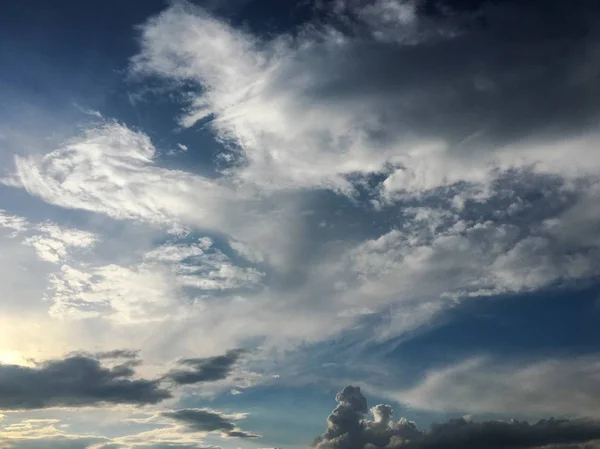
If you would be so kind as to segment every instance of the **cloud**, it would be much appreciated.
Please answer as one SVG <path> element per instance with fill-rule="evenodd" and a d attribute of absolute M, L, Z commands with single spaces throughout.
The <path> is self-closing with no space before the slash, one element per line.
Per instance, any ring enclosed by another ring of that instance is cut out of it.
<path fill-rule="evenodd" d="M 93 234 L 89 232 L 75 229 L 64 228 L 52 223 L 45 223 L 37 226 L 35 229 L 39 234 L 26 238 L 23 243 L 33 247 L 41 259 L 53 263 L 57 263 L 66 259 L 70 251 L 78 249 L 84 249 L 92 246 L 97 242 L 97 237 Z"/>
<path fill-rule="evenodd" d="M 489 358 L 477 358 L 469 359 L 457 364 L 433 370 L 427 373 L 423 380 L 414 386 L 405 390 L 391 393 L 394 398 L 411 407 L 418 409 L 472 413 L 520 414 L 522 416 L 548 415 L 589 416 L 600 417 L 600 407 L 595 399 L 600 392 L 600 359 L 596 356 L 577 357 L 546 359 L 524 363 L 501 363 Z"/>
<path fill-rule="evenodd" d="M 253 433 L 240 430 L 233 422 L 233 420 L 242 419 L 245 415 L 226 415 L 207 409 L 184 409 L 171 412 L 164 412 L 162 415 L 185 425 L 188 430 L 194 432 L 220 432 L 225 435 L 230 437 L 245 438 L 256 438 L 260 436 Z"/>
<path fill-rule="evenodd" d="M 112 368 L 104 367 L 98 360 L 83 356 L 73 356 L 62 359 L 50 360 L 32 367 L 12 365 L 0 365 L 0 410 L 13 410 L 36 409 L 54 407 L 77 407 L 110 404 L 130 404 L 135 405 L 154 404 L 170 397 L 170 392 L 161 388 L 157 381 L 134 378 L 135 374 L 130 365 L 118 365 Z"/>
<path fill-rule="evenodd" d="M 491 447 L 500 449 L 517 448 L 532 448 L 548 446 L 559 447 L 589 443 L 595 444 L 595 440 L 600 440 L 600 422 L 587 420 L 550 419 L 539 421 L 533 424 L 523 421 L 490 421 L 478 422 L 465 418 L 453 419 L 444 423 L 433 425 L 429 431 L 419 430 L 415 423 L 402 418 L 397 422 L 392 421 L 392 408 L 388 405 L 377 405 L 371 409 L 372 420 L 366 419 L 367 405 L 359 387 L 348 386 L 336 398 L 338 405 L 328 418 L 328 427 L 325 433 L 315 440 L 314 447 L 321 449 L 349 449 L 402 448 L 411 449 L 436 448 L 457 449 Z"/>
<path fill-rule="evenodd" d="M 394 2 L 381 0 L 367 6 L 362 2 L 348 2 L 331 22 L 304 24 L 302 30 L 266 39 L 242 31 L 188 3 L 178 2 L 143 25 L 140 53 L 131 60 L 133 73 L 155 75 L 171 80 L 196 82 L 202 93 L 190 93 L 190 103 L 180 122 L 186 127 L 207 118 L 218 138 L 239 148 L 239 165 L 231 169 L 236 177 L 269 188 L 331 188 L 350 193 L 355 192 L 349 175 L 388 172 L 382 193 L 386 196 L 399 192 L 417 193 L 462 182 L 487 183 L 498 171 L 533 166 L 539 171 L 568 177 L 595 176 L 600 161 L 586 150 L 599 142 L 594 126 L 600 110 L 589 98 L 597 92 L 595 77 L 598 72 L 597 46 L 600 39 L 592 24 L 600 11 L 583 0 L 567 5 L 557 1 L 542 10 L 534 6 L 523 7 L 517 2 L 484 5 L 474 14 L 455 11 L 451 14 L 426 15 L 418 2 Z M 336 27 L 336 20 L 360 21 L 361 26 Z"/>
<path fill-rule="evenodd" d="M 15 156 L 16 171 L 11 179 L 4 179 L 5 183 L 19 186 L 49 203 L 63 207 L 103 213 L 118 219 L 132 219 L 166 227 L 174 232 L 182 232 L 182 223 L 193 223 L 200 226 L 215 227 L 218 208 L 232 200 L 231 192 L 211 180 L 182 171 L 164 169 L 154 165 L 157 152 L 146 134 L 131 130 L 123 125 L 111 122 L 87 129 L 82 136 L 72 139 L 59 148 L 43 156 Z"/>
<path fill-rule="evenodd" d="M 260 289 L 263 274 L 256 269 L 238 267 L 220 250 L 212 247 L 212 239 L 202 238 L 195 242 L 161 245 L 140 255 L 138 263 L 124 266 L 115 264 L 94 266 L 89 263 L 78 267 L 64 264 L 58 272 L 50 275 L 50 287 L 46 297 L 52 302 L 50 313 L 54 316 L 80 318 L 104 316 L 123 322 L 162 321 L 170 317 L 179 317 L 189 313 L 189 305 L 201 300 L 203 296 L 239 289 Z"/>
<path fill-rule="evenodd" d="M 180 368 L 172 370 L 168 373 L 167 377 L 175 383 L 179 385 L 187 385 L 201 382 L 214 381 L 225 379 L 230 375 L 235 364 L 246 351 L 237 349 L 229 351 L 223 355 L 205 358 L 193 358 L 181 360 L 178 365 L 186 368 Z"/>
<path fill-rule="evenodd" d="M 172 427 L 167 429 L 157 429 L 159 432 L 153 431 L 111 438 L 85 434 L 71 433 L 67 430 L 70 426 L 59 419 L 25 419 L 3 427 L 0 436 L 0 448 L 5 449 L 47 449 L 157 449 L 218 449 L 218 447 L 205 444 L 198 438 L 198 434 L 194 434 L 194 441 L 190 441 L 189 435 L 179 431 Z"/>
<path fill-rule="evenodd" d="M 95 353 L 94 357 L 100 360 L 105 359 L 135 359 L 139 356 L 139 351 L 133 350 L 129 350 L 121 349 L 119 350 L 114 350 Z"/>
<path fill-rule="evenodd" d="M 26 220 L 22 217 L 21 217 L 7 213 L 5 210 L 0 209 L 0 228 L 8 229 L 13 231 L 12 236 L 15 236 L 24 231 L 28 229 L 28 224 Z"/>

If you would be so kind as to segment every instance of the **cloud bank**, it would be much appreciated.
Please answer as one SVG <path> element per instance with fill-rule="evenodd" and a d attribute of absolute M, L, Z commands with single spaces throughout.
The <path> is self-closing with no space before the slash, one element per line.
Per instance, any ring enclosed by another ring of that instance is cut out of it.
<path fill-rule="evenodd" d="M 419 430 L 415 423 L 402 418 L 396 422 L 391 419 L 392 409 L 390 405 L 377 405 L 370 410 L 373 419 L 364 418 L 368 412 L 366 400 L 358 387 L 348 386 L 336 396 L 337 406 L 327 419 L 328 425 L 326 432 L 315 440 L 313 447 L 320 449 L 407 448 L 405 449 L 437 448 L 480 448 L 485 447 L 503 449 L 513 448 L 562 447 L 576 447 L 590 443 L 594 448 L 600 438 L 600 423 L 596 421 L 559 419 L 543 419 L 533 424 L 523 421 L 489 421 L 477 422 L 467 418 L 454 419 L 444 423 L 433 425 L 429 431 Z"/>

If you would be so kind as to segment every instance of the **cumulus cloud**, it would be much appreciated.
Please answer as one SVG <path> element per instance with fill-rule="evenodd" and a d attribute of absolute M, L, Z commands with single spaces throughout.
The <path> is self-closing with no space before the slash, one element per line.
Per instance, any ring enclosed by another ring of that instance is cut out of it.
<path fill-rule="evenodd" d="M 170 412 L 164 412 L 162 415 L 185 425 L 188 430 L 192 432 L 219 432 L 229 437 L 246 438 L 257 438 L 259 435 L 241 430 L 235 425 L 233 421 L 244 418 L 244 415 L 228 415 L 219 413 L 209 409 L 183 409 Z"/>
<path fill-rule="evenodd" d="M 34 366 L 0 365 L 0 409 L 9 410 L 35 409 L 53 407 L 76 407 L 109 404 L 131 404 L 135 405 L 154 404 L 170 397 L 171 393 L 160 387 L 158 381 L 136 378 L 133 370 L 129 364 L 119 365 L 112 368 L 105 367 L 98 360 L 83 356 L 72 356 L 62 359 L 50 360 Z"/>
<path fill-rule="evenodd" d="M 469 418 L 453 419 L 444 423 L 433 425 L 429 431 L 419 430 L 415 423 L 402 418 L 396 422 L 392 420 L 392 408 L 388 405 L 377 405 L 371 409 L 372 420 L 365 418 L 367 411 L 366 400 L 358 387 L 348 386 L 336 396 L 338 405 L 328 418 L 328 428 L 324 434 L 316 438 L 313 446 L 319 449 L 348 449 L 403 448 L 410 449 L 433 448 L 473 448 L 490 447 L 506 449 L 511 448 L 564 447 L 589 443 L 596 444 L 596 440 L 600 440 L 600 422 L 588 420 L 544 419 L 533 424 L 523 421 L 492 421 L 476 422 Z"/>
<path fill-rule="evenodd" d="M 167 377 L 175 383 L 179 385 L 187 385 L 202 382 L 222 380 L 228 377 L 231 373 L 234 366 L 245 352 L 242 348 L 229 351 L 223 355 L 205 358 L 194 358 L 184 359 L 179 362 L 180 368 L 174 369 L 169 372 Z"/>

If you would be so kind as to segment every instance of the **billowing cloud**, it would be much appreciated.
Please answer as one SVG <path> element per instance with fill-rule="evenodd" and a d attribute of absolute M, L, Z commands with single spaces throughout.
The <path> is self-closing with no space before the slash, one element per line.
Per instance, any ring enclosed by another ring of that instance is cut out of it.
<path fill-rule="evenodd" d="M 174 369 L 168 373 L 167 377 L 175 383 L 179 385 L 187 385 L 202 382 L 221 380 L 227 378 L 230 374 L 234 365 L 244 353 L 244 350 L 239 349 L 226 352 L 228 353 L 218 356 L 203 358 L 190 358 L 179 361 L 180 368 Z"/>
<path fill-rule="evenodd" d="M 259 435 L 241 430 L 235 425 L 233 421 L 244 418 L 244 415 L 229 415 L 223 414 L 207 409 L 183 409 L 170 412 L 164 412 L 163 416 L 167 417 L 179 423 L 184 424 L 189 431 L 196 432 L 220 432 L 230 437 L 245 438 L 257 438 Z"/>
<path fill-rule="evenodd" d="M 328 427 L 325 433 L 315 440 L 314 447 L 321 449 L 370 449 L 383 448 L 392 449 L 403 448 L 410 449 L 439 448 L 462 449 L 469 448 L 478 449 L 482 447 L 504 449 L 515 448 L 562 447 L 590 443 L 597 444 L 596 440 L 600 440 L 600 425 L 599 421 L 558 419 L 543 419 L 533 424 L 523 421 L 492 421 L 476 422 L 469 418 L 454 419 L 440 424 L 434 424 L 428 432 L 418 429 L 415 423 L 402 418 L 396 422 L 392 420 L 392 408 L 388 405 L 377 405 L 371 409 L 372 419 L 366 419 L 367 409 L 366 401 L 359 388 L 348 386 L 336 398 L 338 405 L 328 418 Z"/>
<path fill-rule="evenodd" d="M 35 409 L 54 407 L 76 407 L 109 404 L 130 404 L 135 405 L 154 404 L 170 397 L 171 393 L 160 387 L 158 381 L 136 378 L 133 370 L 128 363 L 108 368 L 95 359 L 83 356 L 72 356 L 64 359 L 50 360 L 32 367 L 16 365 L 0 365 L 0 410 L 12 410 Z"/>

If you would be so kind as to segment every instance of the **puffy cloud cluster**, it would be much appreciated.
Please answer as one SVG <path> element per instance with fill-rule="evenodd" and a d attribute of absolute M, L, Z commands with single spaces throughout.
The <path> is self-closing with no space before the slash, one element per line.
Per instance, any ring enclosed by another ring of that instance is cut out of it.
<path fill-rule="evenodd" d="M 392 441 L 399 444 L 407 440 L 412 440 L 421 436 L 414 423 L 401 419 L 397 424 L 391 420 L 392 408 L 387 405 L 378 405 L 370 409 L 374 420 L 365 420 L 365 415 L 369 412 L 366 399 L 362 394 L 359 387 L 347 386 L 336 396 L 337 406 L 328 417 L 328 427 L 325 433 L 315 440 L 314 447 L 321 449 L 350 449 L 372 447 L 387 447 Z"/>
<path fill-rule="evenodd" d="M 395 449 L 401 448 L 412 449 L 434 449 L 496 448 L 500 449 L 519 448 L 534 448 L 551 446 L 559 448 L 576 447 L 590 443 L 594 448 L 600 439 L 600 423 L 596 421 L 559 419 L 544 419 L 533 424 L 523 421 L 489 421 L 477 422 L 467 418 L 453 419 L 441 424 L 434 424 L 429 431 L 418 430 L 416 424 L 403 418 L 396 422 L 391 419 L 392 411 L 390 405 L 377 405 L 371 409 L 373 420 L 365 419 L 367 408 L 366 400 L 358 387 L 348 386 L 336 396 L 338 405 L 328 418 L 328 427 L 325 433 L 315 440 L 314 447 L 321 449 L 374 449 L 378 448 Z"/>

